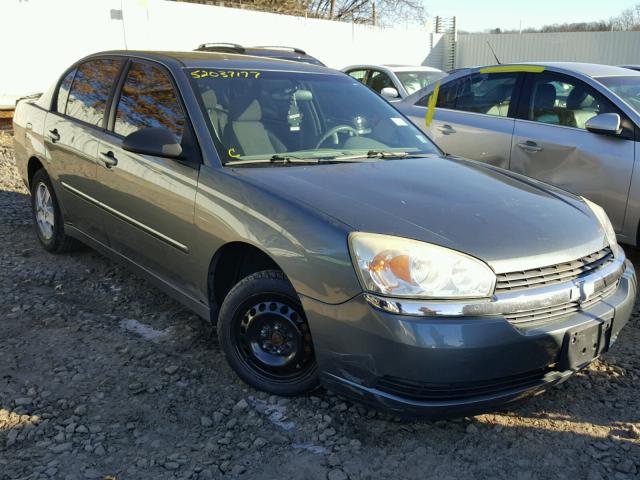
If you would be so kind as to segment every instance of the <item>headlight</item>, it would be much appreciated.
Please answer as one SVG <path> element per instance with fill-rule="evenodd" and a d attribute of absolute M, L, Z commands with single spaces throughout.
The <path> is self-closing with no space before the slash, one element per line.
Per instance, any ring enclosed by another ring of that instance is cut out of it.
<path fill-rule="evenodd" d="M 595 203 L 583 197 L 581 197 L 592 211 L 600 223 L 603 229 L 608 242 L 614 256 L 618 257 L 620 251 L 620 247 L 617 242 L 616 234 L 608 216 L 602 207 Z"/>
<path fill-rule="evenodd" d="M 443 299 L 465 297 L 489 297 L 493 292 L 496 278 L 494 272 L 484 263 L 472 257 L 459 252 L 435 245 L 419 241 L 386 235 L 362 233 L 352 233 L 349 239 L 352 258 L 363 288 L 367 291 L 397 297 L 423 297 Z"/>

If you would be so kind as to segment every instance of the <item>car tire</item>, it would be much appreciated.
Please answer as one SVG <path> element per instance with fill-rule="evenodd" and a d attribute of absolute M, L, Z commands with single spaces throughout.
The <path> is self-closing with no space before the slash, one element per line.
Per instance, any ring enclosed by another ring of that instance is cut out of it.
<path fill-rule="evenodd" d="M 293 396 L 308 392 L 319 386 L 318 371 L 309 328 L 301 303 L 293 287 L 280 270 L 266 270 L 249 275 L 234 286 L 224 300 L 220 309 L 217 326 L 219 343 L 228 363 L 241 379 L 254 388 L 276 395 Z"/>
<path fill-rule="evenodd" d="M 49 177 L 44 169 L 39 169 L 33 176 L 31 183 L 31 196 L 32 216 L 34 225 L 39 241 L 47 251 L 54 253 L 63 253 L 75 250 L 82 245 L 79 241 L 65 234 L 64 229 L 64 221 L 56 195 Z"/>

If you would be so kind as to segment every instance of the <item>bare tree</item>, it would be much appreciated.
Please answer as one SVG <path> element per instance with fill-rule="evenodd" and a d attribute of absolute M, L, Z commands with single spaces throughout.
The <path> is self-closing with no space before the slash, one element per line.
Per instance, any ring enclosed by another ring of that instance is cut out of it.
<path fill-rule="evenodd" d="M 425 12 L 422 0 L 180 0 L 196 3 L 207 3 L 217 5 L 224 4 L 225 6 L 251 8 L 279 13 L 283 13 L 295 15 L 308 15 L 313 17 L 346 21 L 358 23 L 375 23 L 378 19 L 380 24 L 387 25 L 400 21 L 411 23 L 423 23 L 425 19 Z"/>

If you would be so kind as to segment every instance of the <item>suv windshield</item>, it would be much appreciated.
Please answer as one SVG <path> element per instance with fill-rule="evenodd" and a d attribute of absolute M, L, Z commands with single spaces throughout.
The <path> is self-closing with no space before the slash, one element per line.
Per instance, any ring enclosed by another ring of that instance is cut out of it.
<path fill-rule="evenodd" d="M 445 72 L 439 72 L 417 71 L 410 72 L 404 71 L 406 72 L 396 72 L 396 75 L 409 95 L 446 76 Z"/>
<path fill-rule="evenodd" d="M 618 76 L 614 77 L 598 78 L 599 81 L 621 98 L 632 108 L 637 112 L 640 113 L 640 76 Z"/>
<path fill-rule="evenodd" d="M 340 160 L 403 158 L 407 156 L 439 153 L 438 149 L 417 129 L 384 100 L 362 84 L 347 75 L 273 71 L 205 69 L 189 69 L 188 74 L 209 125 L 210 130 L 224 163 L 240 164 L 244 161 L 271 160 Z"/>

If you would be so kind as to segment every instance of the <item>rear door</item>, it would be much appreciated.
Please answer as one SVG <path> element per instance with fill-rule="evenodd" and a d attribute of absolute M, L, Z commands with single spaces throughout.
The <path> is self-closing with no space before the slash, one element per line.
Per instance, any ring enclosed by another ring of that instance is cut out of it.
<path fill-rule="evenodd" d="M 54 181 L 64 212 L 65 222 L 70 224 L 99 241 L 106 242 L 101 221 L 103 214 L 96 202 L 98 188 L 96 175 L 98 150 L 98 136 L 104 127 L 106 107 L 112 93 L 113 87 L 124 61 L 120 59 L 108 58 L 101 58 L 87 61 L 72 69 L 65 75 L 58 89 L 52 110 L 46 117 L 44 135 L 51 164 L 47 168 Z"/>
<path fill-rule="evenodd" d="M 485 162 L 508 169 L 511 152 L 511 142 L 515 122 L 514 118 L 521 76 L 517 71 L 508 73 L 474 73 L 452 80 L 441 85 L 437 98 L 435 111 L 431 123 L 426 125 L 427 103 L 430 95 L 423 96 L 408 113 L 414 123 L 420 127 L 441 149 L 447 153 Z"/>
<path fill-rule="evenodd" d="M 195 291 L 194 285 L 189 283 L 193 267 L 191 254 L 196 236 L 194 224 L 194 209 L 200 162 L 199 151 L 196 147 L 181 100 L 168 71 L 157 64 L 138 60 L 130 62 L 115 96 L 108 130 L 102 137 L 98 153 L 103 160 L 97 168 L 97 177 L 101 186 L 100 199 L 109 213 L 106 227 L 111 247 L 144 268 L 154 273 L 183 291 Z M 147 127 L 164 127 L 173 133 L 178 143 L 182 144 L 185 160 L 180 160 L 128 152 L 122 148 L 122 141 L 127 135 Z"/>
<path fill-rule="evenodd" d="M 546 71 L 541 73 L 530 73 L 525 85 L 522 106 L 515 124 L 511 165 L 512 170 L 555 185 L 574 193 L 585 196 L 605 208 L 617 233 L 622 231 L 634 159 L 633 124 L 615 105 L 589 85 L 577 78 L 554 72 Z M 585 127 L 586 121 L 599 113 L 618 113 L 622 118 L 623 132 L 618 137 L 589 132 Z"/>

